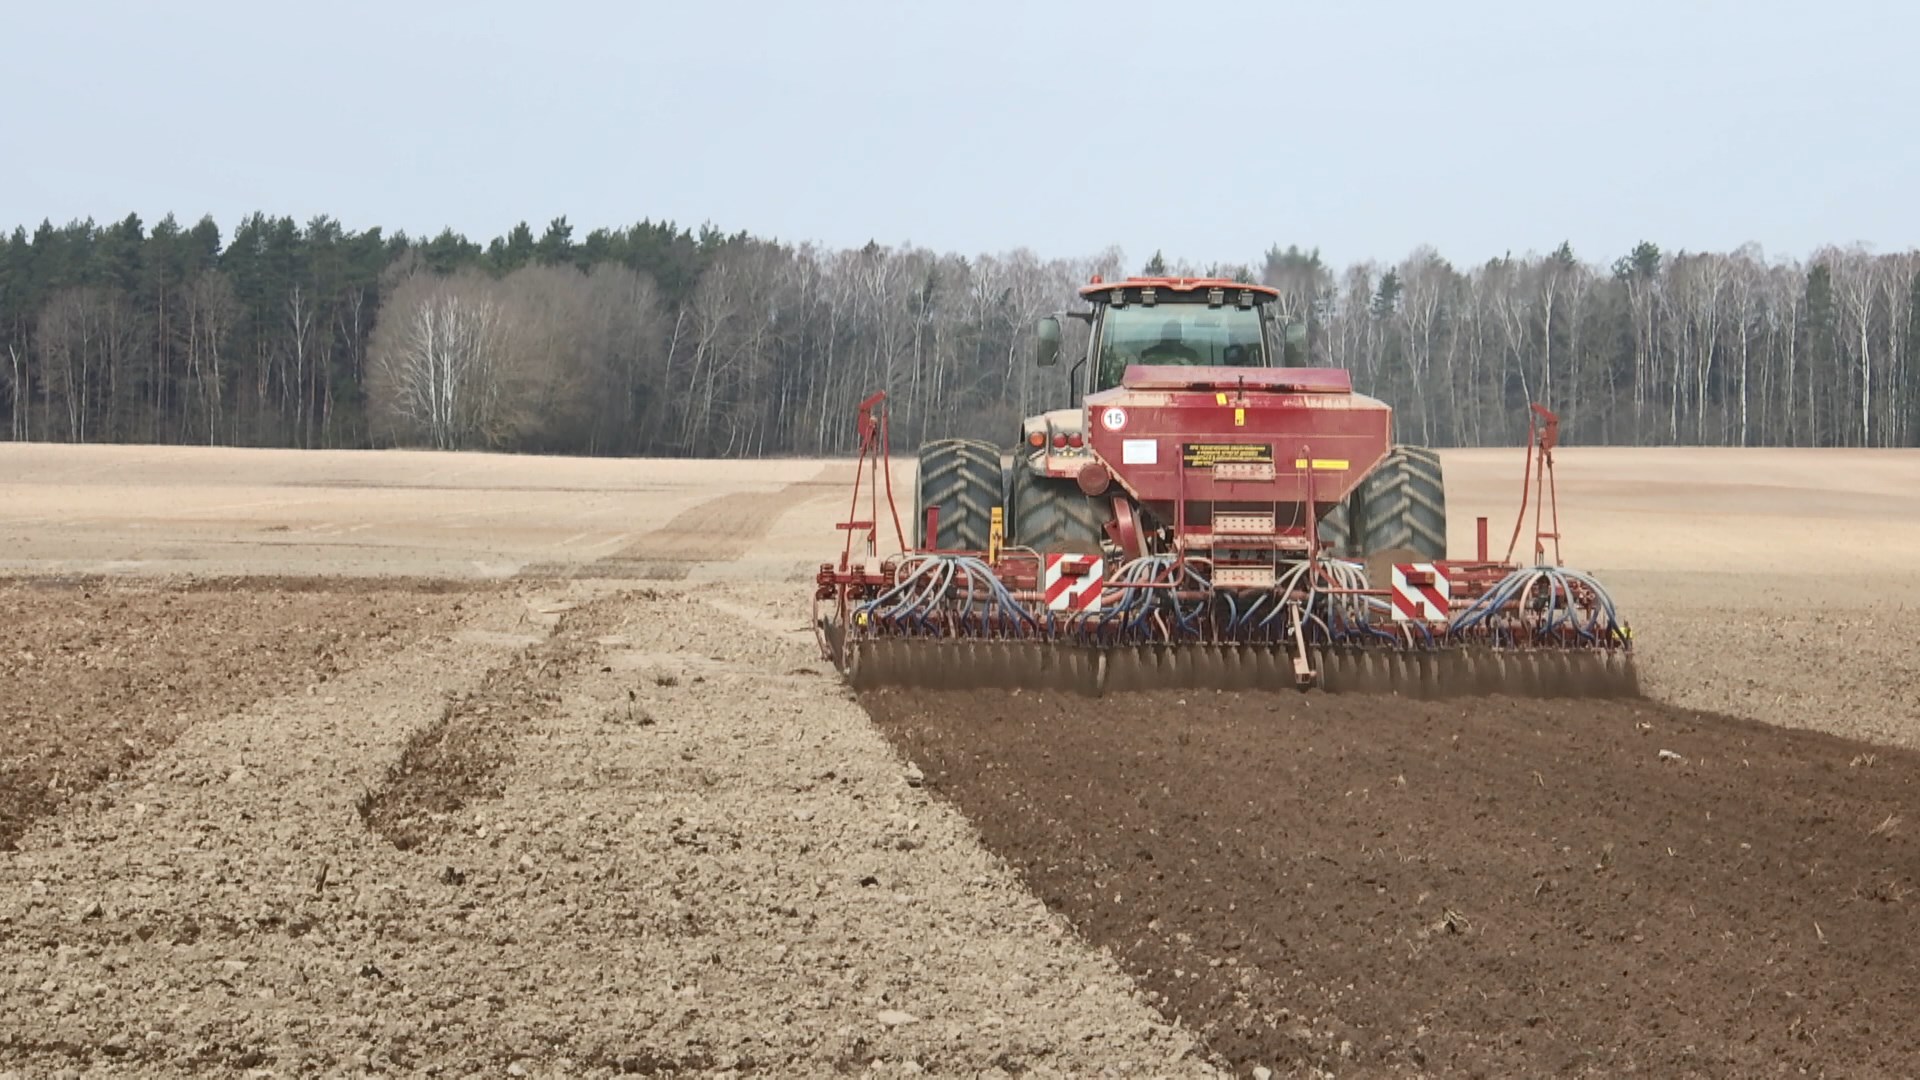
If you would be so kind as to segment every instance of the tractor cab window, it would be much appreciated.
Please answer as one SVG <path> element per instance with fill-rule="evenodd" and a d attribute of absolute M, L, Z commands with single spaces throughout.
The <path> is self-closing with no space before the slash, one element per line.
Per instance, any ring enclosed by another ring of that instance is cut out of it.
<path fill-rule="evenodd" d="M 1254 308 L 1211 307 L 1201 303 L 1162 303 L 1150 306 L 1138 304 L 1105 309 L 1099 347 L 1098 390 L 1117 385 L 1128 365 L 1231 366 L 1266 366 L 1259 314 Z"/>

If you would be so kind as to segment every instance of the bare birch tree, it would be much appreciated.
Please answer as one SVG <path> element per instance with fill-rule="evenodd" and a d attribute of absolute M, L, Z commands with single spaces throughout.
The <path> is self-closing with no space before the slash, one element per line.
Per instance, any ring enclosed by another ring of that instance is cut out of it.
<path fill-rule="evenodd" d="M 512 432 L 514 403 L 510 400 L 501 311 L 489 282 L 467 275 L 444 279 L 417 273 L 398 286 L 389 302 L 391 311 L 373 336 L 370 395 L 387 418 L 396 437 L 423 439 L 434 448 L 451 450 L 500 445 Z"/>

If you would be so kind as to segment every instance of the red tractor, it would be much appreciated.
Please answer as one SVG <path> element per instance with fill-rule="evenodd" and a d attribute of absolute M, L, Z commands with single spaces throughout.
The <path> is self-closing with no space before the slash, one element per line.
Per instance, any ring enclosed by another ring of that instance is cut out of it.
<path fill-rule="evenodd" d="M 978 685 L 1069 685 L 1091 690 L 1164 685 L 1379 687 L 1435 692 L 1488 689 L 1546 692 L 1631 692 L 1630 639 L 1598 581 L 1557 566 L 1447 560 L 1445 493 L 1437 454 L 1393 443 L 1390 407 L 1356 392 L 1345 370 L 1281 367 L 1286 327 L 1274 314 L 1274 289 L 1217 279 L 1133 278 L 1080 289 L 1091 310 L 1065 315 L 1088 323 L 1088 352 L 1069 372 L 1077 405 L 1028 419 L 1011 454 L 991 442 L 959 438 L 926 444 L 919 456 L 911 546 L 893 515 L 899 554 L 881 555 L 879 489 L 888 479 L 879 394 L 861 408 L 862 457 L 874 463 L 867 519 L 859 519 L 859 485 L 840 564 L 822 564 L 815 592 L 823 652 L 860 685 L 899 681 Z M 1058 363 L 1063 315 L 1039 323 L 1038 363 Z M 1550 466 L 1551 434 L 1528 448 L 1541 454 L 1541 478 Z"/>
<path fill-rule="evenodd" d="M 980 440 L 941 440 L 921 448 L 916 501 L 919 545 L 986 550 L 992 506 L 1005 505 L 1006 542 L 1044 552 L 1094 552 L 1109 544 L 1123 557 L 1173 551 L 1177 535 L 1190 550 L 1209 549 L 1222 564 L 1250 571 L 1307 554 L 1310 525 L 1326 553 L 1357 556 L 1393 551 L 1429 561 L 1446 557 L 1445 495 L 1438 455 L 1424 448 L 1392 445 L 1390 408 L 1354 391 L 1347 371 L 1278 367 L 1286 326 L 1273 315 L 1274 289 L 1222 280 L 1155 278 L 1093 283 L 1080 290 L 1092 309 L 1067 316 L 1089 322 L 1090 360 L 1076 362 L 1071 377 L 1078 405 L 1028 419 L 1004 469 L 1002 447 Z M 1038 364 L 1055 365 L 1061 341 L 1060 315 L 1040 322 Z M 937 511 L 939 537 L 925 534 L 929 509 Z"/>

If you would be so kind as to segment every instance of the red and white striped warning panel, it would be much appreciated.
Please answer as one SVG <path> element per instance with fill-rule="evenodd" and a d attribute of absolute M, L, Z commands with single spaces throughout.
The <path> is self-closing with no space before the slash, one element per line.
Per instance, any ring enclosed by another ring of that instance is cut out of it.
<path fill-rule="evenodd" d="M 1444 622 L 1450 618 L 1449 579 L 1435 564 L 1395 564 L 1392 569 L 1392 595 L 1393 615 L 1396 621 Z"/>
<path fill-rule="evenodd" d="M 1098 554 L 1050 554 L 1045 556 L 1043 589 L 1048 609 L 1056 611 L 1080 612 L 1100 610 L 1100 599 L 1104 575 L 1104 559 Z"/>

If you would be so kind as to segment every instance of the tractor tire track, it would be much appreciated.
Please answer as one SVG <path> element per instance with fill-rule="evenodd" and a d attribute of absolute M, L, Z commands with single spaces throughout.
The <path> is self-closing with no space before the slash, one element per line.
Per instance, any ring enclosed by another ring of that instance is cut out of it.
<path fill-rule="evenodd" d="M 738 492 L 711 498 L 681 512 L 659 528 L 646 533 L 618 551 L 586 564 L 540 564 L 523 570 L 522 577 L 613 577 L 657 581 L 682 581 L 700 564 L 732 562 L 748 554 L 758 542 L 764 539 L 787 511 L 814 499 L 831 494 L 844 494 L 851 489 L 854 473 L 853 465 L 837 463 L 822 467 L 813 477 L 789 483 L 773 492 Z"/>
<path fill-rule="evenodd" d="M 601 597 L 562 615 L 552 635 L 524 648 L 506 664 L 490 670 L 478 686 L 450 700 L 437 721 L 415 731 L 379 786 L 368 791 L 355 806 L 364 825 L 402 851 L 423 847 L 446 830 L 453 814 L 478 799 L 498 797 L 502 791 L 494 775 L 514 758 L 516 742 L 524 733 L 552 716 L 561 702 L 560 687 L 599 656 L 594 639 L 617 622 L 621 610 L 640 598 L 656 599 L 652 590 Z"/>

